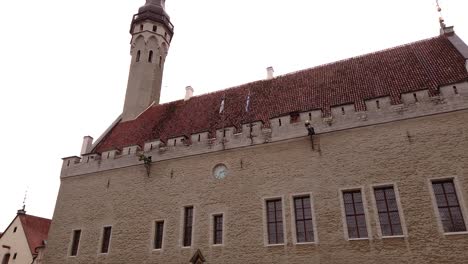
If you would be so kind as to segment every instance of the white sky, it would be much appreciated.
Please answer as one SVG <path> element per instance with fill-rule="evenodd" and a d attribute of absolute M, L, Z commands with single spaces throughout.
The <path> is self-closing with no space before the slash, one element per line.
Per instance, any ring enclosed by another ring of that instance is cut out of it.
<path fill-rule="evenodd" d="M 52 0 L 28 0 L 14 1 L 2 0 L 0 4 L 0 117 L 1 121 L 0 182 L 0 232 L 4 230 L 21 206 L 25 190 L 28 188 L 27 210 L 29 214 L 52 218 L 60 181 L 61 157 L 79 155 L 83 136 L 90 135 L 97 139 L 122 111 L 130 61 L 129 30 L 132 15 L 144 4 L 144 0 L 86 0 L 74 1 Z M 167 0 L 166 8 L 175 26 L 175 33 L 166 63 L 161 100 L 167 102 L 183 98 L 186 85 L 193 85 L 196 95 L 227 88 L 266 77 L 266 67 L 273 66 L 278 75 L 438 35 L 438 17 L 434 0 L 235 0 Z M 453 24 L 458 35 L 468 42 L 468 0 L 440 0 L 448 26 Z"/>

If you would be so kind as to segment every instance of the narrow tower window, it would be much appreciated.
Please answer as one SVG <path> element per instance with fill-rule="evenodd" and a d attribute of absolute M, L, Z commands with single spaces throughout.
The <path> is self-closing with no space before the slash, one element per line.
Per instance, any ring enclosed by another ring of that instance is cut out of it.
<path fill-rule="evenodd" d="M 156 222 L 155 230 L 155 234 L 154 249 L 161 249 L 162 247 L 163 239 L 164 225 L 164 221 L 160 221 Z"/>
<path fill-rule="evenodd" d="M 108 253 L 109 251 L 110 242 L 111 234 L 112 227 L 108 226 L 109 227 L 104 227 L 102 241 L 101 249 L 101 253 Z"/>
<path fill-rule="evenodd" d="M 184 217 L 184 221 L 183 240 L 183 246 L 186 247 L 190 247 L 192 242 L 192 237 L 193 217 L 193 207 L 191 206 L 189 207 L 185 207 Z"/>
<path fill-rule="evenodd" d="M 140 25 L 140 31 L 143 31 L 144 27 L 143 25 L 144 24 Z"/>
<path fill-rule="evenodd" d="M 157 26 L 155 25 L 153 25 L 153 32 L 156 32 L 157 30 Z"/>
<path fill-rule="evenodd" d="M 216 245 L 223 244 L 223 215 L 221 214 L 219 215 L 215 215 L 213 219 L 213 244 L 218 244 Z"/>
<path fill-rule="evenodd" d="M 72 244 L 71 249 L 70 256 L 77 256 L 78 249 L 81 235 L 81 230 L 74 230 L 73 233 Z"/>
<path fill-rule="evenodd" d="M 151 63 L 152 63 L 153 59 L 153 52 L 152 49 L 149 53 L 148 62 Z"/>
<path fill-rule="evenodd" d="M 139 62 L 140 60 L 141 52 L 139 49 L 137 52 L 136 58 L 136 62 Z"/>
<path fill-rule="evenodd" d="M 162 56 L 160 56 L 159 59 L 159 67 L 163 66 L 162 65 Z"/>

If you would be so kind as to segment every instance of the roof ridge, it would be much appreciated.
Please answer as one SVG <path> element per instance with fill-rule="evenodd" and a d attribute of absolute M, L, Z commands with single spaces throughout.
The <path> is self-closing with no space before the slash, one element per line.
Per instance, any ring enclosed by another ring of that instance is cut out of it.
<path fill-rule="evenodd" d="M 413 45 L 445 37 L 443 36 L 436 36 L 432 37 L 395 46 L 380 50 L 372 52 L 350 57 L 327 63 L 322 64 L 299 70 L 291 72 L 276 76 L 275 78 L 270 80 L 262 79 L 249 82 L 233 86 L 222 89 L 201 94 L 192 96 L 190 100 L 194 98 L 198 98 L 204 96 L 224 92 L 235 89 L 241 88 L 241 87 L 263 82 L 268 82 L 273 80 L 277 78 L 286 77 L 300 73 L 328 66 L 353 60 L 363 58 L 369 56 L 383 53 L 401 48 L 413 46 Z M 172 101 L 161 104 L 156 104 L 148 108 L 148 109 L 159 106 L 166 105 L 183 101 L 183 98 L 178 100 Z"/>

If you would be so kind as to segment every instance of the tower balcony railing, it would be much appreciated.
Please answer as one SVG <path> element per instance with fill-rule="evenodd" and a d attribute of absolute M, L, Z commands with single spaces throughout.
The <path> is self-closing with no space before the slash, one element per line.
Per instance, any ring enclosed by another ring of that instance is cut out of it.
<path fill-rule="evenodd" d="M 133 15 L 132 27 L 130 31 L 132 31 L 134 24 L 141 21 L 146 20 L 151 20 L 159 22 L 167 26 L 172 36 L 174 28 L 174 27 L 167 16 L 157 13 L 150 11 L 146 11 L 141 13 Z"/>

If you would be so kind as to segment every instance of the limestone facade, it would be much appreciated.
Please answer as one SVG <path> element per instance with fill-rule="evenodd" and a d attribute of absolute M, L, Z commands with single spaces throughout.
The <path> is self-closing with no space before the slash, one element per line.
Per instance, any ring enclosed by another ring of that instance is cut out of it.
<path fill-rule="evenodd" d="M 467 259 L 468 233 L 446 234 L 441 230 L 431 191 L 431 179 L 454 179 L 465 217 L 468 191 L 468 110 L 458 110 L 445 113 L 335 131 L 314 136 L 314 150 L 308 135 L 270 143 L 184 157 L 176 157 L 152 163 L 149 178 L 143 164 L 139 164 L 70 176 L 64 171 L 52 229 L 49 235 L 50 241 L 47 250 L 54 253 L 54 257 L 46 255 L 46 263 L 187 263 L 199 248 L 209 263 L 376 263 L 462 263 Z M 398 191 L 405 232 L 404 237 L 382 238 L 379 233 L 372 186 L 392 183 Z M 366 218 L 369 225 L 369 239 L 351 240 L 346 238 L 340 195 L 342 190 L 357 188 L 362 190 L 366 206 Z M 313 201 L 316 243 L 302 245 L 295 243 L 291 202 L 294 194 L 310 194 Z M 271 197 L 282 198 L 285 236 L 285 244 L 272 246 L 264 242 L 266 237 L 264 202 Z M 194 206 L 193 246 L 186 248 L 181 245 L 184 206 Z M 224 241 L 222 247 L 211 244 L 211 215 L 224 213 Z M 152 250 L 154 237 L 154 222 L 164 219 L 165 229 L 162 250 Z M 109 254 L 98 254 L 103 226 L 113 226 Z M 83 230 L 77 258 L 68 256 L 72 231 L 78 229 Z M 221 163 L 228 167 L 228 176 L 221 181 L 213 177 L 212 168 Z"/>

